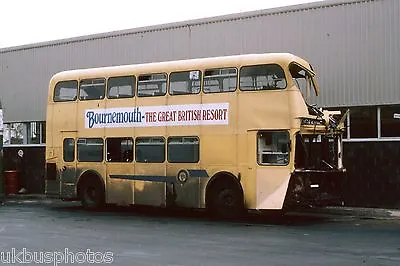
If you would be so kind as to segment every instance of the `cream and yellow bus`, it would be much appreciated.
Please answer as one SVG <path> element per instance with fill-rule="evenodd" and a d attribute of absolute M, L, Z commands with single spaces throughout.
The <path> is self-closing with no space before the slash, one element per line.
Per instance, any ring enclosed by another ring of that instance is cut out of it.
<path fill-rule="evenodd" d="M 98 208 L 106 204 L 196 208 L 204 208 L 217 215 L 225 217 L 235 216 L 246 210 L 286 210 L 298 206 L 324 204 L 331 200 L 340 198 L 344 168 L 342 164 L 342 143 L 343 123 L 334 117 L 335 112 L 324 111 L 310 104 L 311 94 L 318 95 L 319 91 L 314 71 L 308 62 L 292 54 L 277 53 L 240 55 L 65 71 L 53 76 L 49 85 L 46 140 L 46 194 L 66 200 L 80 200 L 85 208 Z"/>

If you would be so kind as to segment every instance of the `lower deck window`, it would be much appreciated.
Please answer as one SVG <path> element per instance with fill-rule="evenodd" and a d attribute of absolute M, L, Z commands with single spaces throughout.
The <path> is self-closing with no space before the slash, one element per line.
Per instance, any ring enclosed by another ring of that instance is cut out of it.
<path fill-rule="evenodd" d="M 199 139 L 196 137 L 169 137 L 168 140 L 168 161 L 175 163 L 193 163 L 199 161 Z"/>
<path fill-rule="evenodd" d="M 65 138 L 63 142 L 63 160 L 66 162 L 72 162 L 75 160 L 74 155 L 75 149 L 74 151 L 75 146 L 75 142 L 73 138 Z"/>
<path fill-rule="evenodd" d="M 81 138 L 77 140 L 77 153 L 78 161 L 83 162 L 99 162 L 103 161 L 103 139 L 99 138 Z"/>
<path fill-rule="evenodd" d="M 290 139 L 288 131 L 263 131 L 258 133 L 257 137 L 258 161 L 259 165 L 287 165 L 289 160 L 289 149 Z"/>
<path fill-rule="evenodd" d="M 107 138 L 106 142 L 107 156 L 107 161 L 110 162 L 132 162 L 133 160 L 133 140 L 134 139 L 125 137 L 126 138 Z"/>
<path fill-rule="evenodd" d="M 165 161 L 165 141 L 163 137 L 138 137 L 136 140 L 135 150 L 136 158 L 136 162 L 153 163 L 160 163 Z"/>

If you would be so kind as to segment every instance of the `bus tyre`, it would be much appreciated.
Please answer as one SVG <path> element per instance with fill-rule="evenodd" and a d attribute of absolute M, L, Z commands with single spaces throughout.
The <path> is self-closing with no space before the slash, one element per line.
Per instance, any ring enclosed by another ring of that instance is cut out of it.
<path fill-rule="evenodd" d="M 226 219 L 237 218 L 242 215 L 243 215 L 244 211 L 243 200 L 241 192 L 237 188 L 231 187 L 226 187 L 228 188 L 223 188 L 217 191 L 213 198 L 212 203 L 212 212 L 216 217 Z"/>
<path fill-rule="evenodd" d="M 86 209 L 91 210 L 95 210 L 99 209 L 104 206 L 105 200 L 105 195 L 104 188 L 102 184 L 98 179 L 94 178 L 90 178 L 85 180 L 84 180 L 82 184 L 81 183 L 80 193 L 80 197 L 82 204 L 82 206 Z"/>

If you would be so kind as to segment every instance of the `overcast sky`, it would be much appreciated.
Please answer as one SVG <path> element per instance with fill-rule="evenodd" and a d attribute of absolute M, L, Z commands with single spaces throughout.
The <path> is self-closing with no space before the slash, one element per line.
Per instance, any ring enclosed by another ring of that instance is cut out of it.
<path fill-rule="evenodd" d="M 178 0 L 150 0 L 144 1 L 134 0 L 8 0 L 2 0 L 0 4 L 0 48 L 9 47 L 33 43 L 80 36 L 85 35 L 166 23 L 214 16 L 249 11 L 299 4 L 309 2 L 317 2 L 318 0 L 205 0 L 198 1 Z"/>

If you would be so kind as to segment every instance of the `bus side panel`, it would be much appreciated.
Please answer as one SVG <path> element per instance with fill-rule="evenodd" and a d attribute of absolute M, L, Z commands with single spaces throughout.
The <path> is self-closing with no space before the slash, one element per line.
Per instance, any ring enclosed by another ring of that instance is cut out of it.
<path fill-rule="evenodd" d="M 166 160 L 160 163 L 158 162 L 138 162 L 138 156 L 139 158 L 137 143 L 138 137 L 161 137 L 165 139 L 166 133 L 166 126 L 159 126 L 157 127 L 137 127 L 134 129 L 136 141 L 135 144 L 135 166 L 134 173 L 135 171 L 134 180 L 134 204 L 152 206 L 166 206 L 166 196 L 167 186 L 166 179 L 167 179 L 166 172 Z M 167 96 L 162 96 L 160 97 L 136 97 L 136 107 L 151 106 L 167 106 Z"/>
<path fill-rule="evenodd" d="M 167 182 L 165 182 L 167 177 L 165 163 L 136 163 L 135 170 L 134 200 L 134 203 L 138 205 L 159 206 L 166 207 L 166 200 Z"/>
<path fill-rule="evenodd" d="M 263 168 L 259 167 L 256 172 L 257 201 L 256 209 L 282 209 L 287 190 L 289 184 L 290 176 L 290 170 L 286 167 L 275 167 Z"/>
<path fill-rule="evenodd" d="M 46 167 L 54 167 L 50 165 L 55 163 L 56 171 L 56 176 L 51 177 L 46 174 L 46 194 L 50 196 L 58 196 L 62 198 L 72 198 L 76 196 L 75 189 L 75 182 L 70 180 L 63 181 L 63 176 L 66 176 L 65 170 L 68 174 L 70 169 L 75 170 L 75 166 L 70 168 L 68 163 L 64 163 L 63 150 L 63 140 L 66 138 L 71 138 L 76 140 L 76 123 L 77 119 L 76 114 L 76 102 L 74 101 L 69 102 L 49 103 L 47 112 L 46 135 Z"/>
<path fill-rule="evenodd" d="M 179 171 L 185 169 L 200 170 L 204 170 L 202 167 L 202 160 L 201 155 L 205 153 L 203 149 L 205 141 L 202 135 L 202 130 L 211 126 L 188 125 L 176 126 L 170 126 L 166 127 L 166 135 L 169 137 L 183 136 L 199 138 L 199 162 L 186 163 L 178 162 L 167 162 L 166 167 L 167 175 L 169 179 L 168 190 L 172 197 L 168 197 L 168 201 L 172 201 L 175 206 L 190 208 L 198 208 L 203 206 L 204 199 L 201 192 L 203 191 L 207 180 L 207 174 L 200 176 L 195 175 L 193 176 L 189 175 L 186 181 L 180 181 L 176 178 Z M 175 105 L 180 106 L 189 105 L 195 105 L 200 106 L 205 103 L 201 101 L 202 94 L 194 94 L 192 95 L 178 95 L 167 96 L 167 101 L 168 105 Z M 190 117 L 178 113 L 177 120 L 187 120 L 189 123 Z M 167 153 L 167 161 L 170 160 Z"/>
<path fill-rule="evenodd" d="M 244 140 L 246 148 L 245 158 L 247 165 L 246 173 L 243 178 L 242 182 L 244 193 L 244 197 L 245 205 L 247 209 L 256 209 L 257 204 L 256 193 L 256 181 L 255 179 L 257 166 L 256 161 L 256 131 L 249 131 L 245 136 Z"/>
<path fill-rule="evenodd" d="M 134 163 L 125 163 L 109 162 L 106 166 L 107 170 L 106 191 L 106 202 L 112 204 L 123 206 L 127 206 L 134 203 L 134 185 L 135 181 L 133 180 L 134 170 Z"/>
<path fill-rule="evenodd" d="M 52 197 L 58 197 L 60 193 L 60 184 L 57 158 L 58 151 L 54 146 L 55 141 L 53 137 L 52 131 L 54 127 L 53 122 L 53 114 L 54 104 L 49 103 L 47 108 L 46 129 L 46 151 L 45 186 L 45 195 Z"/>
<path fill-rule="evenodd" d="M 45 173 L 46 171 L 45 177 L 46 175 L 45 186 L 45 195 L 51 197 L 59 197 L 60 193 L 60 184 L 59 173 L 57 168 L 57 164 L 55 162 L 47 161 L 46 164 Z"/>
<path fill-rule="evenodd" d="M 274 166 L 275 165 L 266 166 L 268 165 L 262 166 L 257 163 L 257 131 L 249 131 L 247 136 L 248 154 L 248 176 L 244 184 L 245 190 L 245 198 L 246 204 L 249 209 L 266 209 L 264 210 L 273 209 L 282 209 L 290 178 L 290 165 Z"/>
<path fill-rule="evenodd" d="M 167 166 L 167 175 L 170 179 L 167 185 L 168 189 L 171 194 L 174 205 L 180 207 L 195 208 L 199 208 L 203 207 L 204 200 L 202 197 L 202 192 L 208 180 L 208 175 L 207 171 L 203 171 L 198 163 L 168 163 Z M 197 170 L 193 176 L 189 174 L 186 180 L 180 180 L 177 176 L 180 171 L 189 169 Z M 198 173 L 202 175 L 196 174 Z"/>
<path fill-rule="evenodd" d="M 135 170 L 134 172 L 135 164 L 133 159 L 132 162 L 122 162 L 106 161 L 107 170 L 106 179 L 106 202 L 112 204 L 124 206 L 134 204 L 134 189 L 135 183 L 134 176 Z M 135 128 L 105 128 L 105 134 L 106 138 L 126 138 L 124 137 L 132 138 L 134 147 Z M 106 109 L 126 107 L 127 106 L 132 107 L 136 106 L 136 98 L 122 98 L 114 101 L 112 100 L 106 101 Z M 107 139 L 105 142 L 106 160 L 109 152 L 107 145 Z"/>

